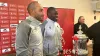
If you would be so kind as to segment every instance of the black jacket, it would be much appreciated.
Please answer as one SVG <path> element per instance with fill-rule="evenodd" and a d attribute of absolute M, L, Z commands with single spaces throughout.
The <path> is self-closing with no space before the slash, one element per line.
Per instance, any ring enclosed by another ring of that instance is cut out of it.
<path fill-rule="evenodd" d="M 99 45 L 98 44 L 100 45 L 100 21 L 94 24 L 87 30 L 86 35 L 90 38 L 88 39 L 93 39 L 94 43 L 95 44 Z"/>
<path fill-rule="evenodd" d="M 74 34 L 78 34 L 77 31 L 79 31 L 79 25 L 81 25 L 82 29 L 81 30 L 83 31 L 83 35 L 84 33 L 85 35 L 88 28 L 86 24 L 82 24 L 78 23 L 74 25 Z"/>

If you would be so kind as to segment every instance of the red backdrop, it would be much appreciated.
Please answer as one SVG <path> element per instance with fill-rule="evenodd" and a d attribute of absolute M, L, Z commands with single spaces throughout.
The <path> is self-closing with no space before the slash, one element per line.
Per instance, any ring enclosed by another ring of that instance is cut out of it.
<path fill-rule="evenodd" d="M 31 0 L 0 0 L 0 2 L 4 2 L 8 4 L 7 6 L 0 6 L 0 55 L 1 56 L 1 54 L 6 54 L 15 52 L 15 49 L 13 45 L 15 42 L 15 37 L 16 33 L 15 35 L 16 26 L 19 22 L 20 21 L 25 19 L 28 14 L 26 9 L 27 5 Z M 72 47 L 72 39 L 73 33 L 74 19 L 74 9 L 57 8 L 59 15 L 59 17 L 58 22 L 63 29 L 64 31 L 63 37 L 65 41 L 65 44 L 63 44 L 64 54 L 67 55 L 71 56 L 73 54 L 71 53 Z M 47 9 L 45 6 L 44 11 L 44 16 L 45 14 L 44 19 L 45 20 L 47 18 L 46 13 Z M 6 29 L 8 31 L 3 31 Z"/>

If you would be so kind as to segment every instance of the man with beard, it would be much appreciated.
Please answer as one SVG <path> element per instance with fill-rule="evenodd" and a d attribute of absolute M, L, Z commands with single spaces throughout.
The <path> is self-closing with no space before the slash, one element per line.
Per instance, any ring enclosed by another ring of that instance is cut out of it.
<path fill-rule="evenodd" d="M 49 7 L 47 11 L 47 15 L 48 17 L 43 23 L 41 26 L 43 37 L 43 46 L 44 54 L 42 55 L 47 56 L 57 56 L 58 52 L 59 50 L 61 54 L 63 53 L 61 40 L 62 38 L 62 32 L 63 32 L 61 27 L 60 26 L 57 22 L 58 14 L 57 10 L 53 7 Z"/>
<path fill-rule="evenodd" d="M 16 47 L 15 45 L 16 49 L 16 56 L 43 56 L 43 39 L 41 30 L 40 25 L 40 24 L 43 19 L 43 9 L 38 2 L 34 1 L 35 2 L 31 2 L 28 6 L 27 9 L 30 16 L 28 17 L 27 18 L 27 19 L 23 21 L 17 26 L 16 35 L 16 45 L 15 43 Z"/>

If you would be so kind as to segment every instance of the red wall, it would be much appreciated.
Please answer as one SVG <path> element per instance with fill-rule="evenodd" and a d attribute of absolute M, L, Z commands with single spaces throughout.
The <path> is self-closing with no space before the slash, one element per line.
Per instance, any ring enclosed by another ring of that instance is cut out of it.
<path fill-rule="evenodd" d="M 0 2 L 4 2 L 16 4 L 21 5 L 25 5 L 29 4 L 32 0 L 0 0 Z"/>

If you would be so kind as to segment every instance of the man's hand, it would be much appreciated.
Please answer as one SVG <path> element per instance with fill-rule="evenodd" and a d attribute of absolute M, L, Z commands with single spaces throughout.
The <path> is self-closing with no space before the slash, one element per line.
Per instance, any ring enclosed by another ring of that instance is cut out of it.
<path fill-rule="evenodd" d="M 63 54 L 63 50 L 60 50 L 62 51 L 58 51 L 60 52 L 59 56 L 65 56 Z"/>

